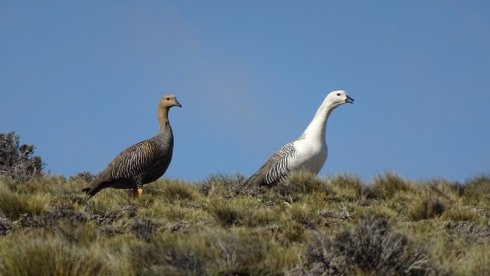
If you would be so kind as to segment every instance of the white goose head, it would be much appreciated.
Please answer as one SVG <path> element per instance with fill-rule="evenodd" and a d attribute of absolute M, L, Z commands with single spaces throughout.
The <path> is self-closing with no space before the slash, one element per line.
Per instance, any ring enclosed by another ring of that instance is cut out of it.
<path fill-rule="evenodd" d="M 354 101 L 354 99 L 347 95 L 347 93 L 343 90 L 335 90 L 337 91 L 333 91 L 328 94 L 326 100 L 327 98 L 328 105 L 332 108 L 339 106 L 346 103 L 351 103 L 351 105 Z"/>

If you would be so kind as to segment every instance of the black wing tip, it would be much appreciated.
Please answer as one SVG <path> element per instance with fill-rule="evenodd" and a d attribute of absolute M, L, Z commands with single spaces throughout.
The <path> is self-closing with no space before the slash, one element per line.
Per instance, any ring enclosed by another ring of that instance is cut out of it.
<path fill-rule="evenodd" d="M 96 193 L 97 192 L 89 187 L 85 187 L 87 188 L 83 188 L 82 191 L 83 192 L 84 192 L 89 195 L 90 198 L 94 196 Z"/>
<path fill-rule="evenodd" d="M 265 181 L 264 177 L 260 176 L 262 175 L 254 174 L 246 180 L 243 184 L 243 185 L 248 187 L 255 186 L 268 186 L 266 182 Z"/>
<path fill-rule="evenodd" d="M 252 186 L 252 182 L 251 178 L 247 179 L 243 184 L 243 186 Z"/>

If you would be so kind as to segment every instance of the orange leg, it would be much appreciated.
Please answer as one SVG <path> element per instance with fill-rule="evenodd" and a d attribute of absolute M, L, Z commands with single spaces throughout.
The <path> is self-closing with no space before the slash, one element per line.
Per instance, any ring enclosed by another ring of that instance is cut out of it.
<path fill-rule="evenodd" d="M 137 187 L 133 189 L 133 197 L 137 198 L 141 197 L 144 193 L 144 191 L 142 187 Z"/>

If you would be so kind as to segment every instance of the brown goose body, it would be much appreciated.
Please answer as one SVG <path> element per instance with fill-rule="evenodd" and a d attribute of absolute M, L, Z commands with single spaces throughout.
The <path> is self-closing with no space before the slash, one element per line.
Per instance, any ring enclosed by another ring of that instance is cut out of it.
<path fill-rule="evenodd" d="M 104 188 L 131 189 L 138 195 L 142 192 L 143 185 L 154 181 L 161 177 L 166 171 L 172 159 L 174 140 L 173 133 L 168 118 L 168 111 L 173 106 L 177 106 L 181 107 L 175 96 L 164 96 L 159 104 L 158 113 L 158 117 L 160 125 L 160 131 L 158 135 L 133 145 L 122 152 L 112 160 L 105 170 L 100 173 L 83 191 L 92 196 Z"/>

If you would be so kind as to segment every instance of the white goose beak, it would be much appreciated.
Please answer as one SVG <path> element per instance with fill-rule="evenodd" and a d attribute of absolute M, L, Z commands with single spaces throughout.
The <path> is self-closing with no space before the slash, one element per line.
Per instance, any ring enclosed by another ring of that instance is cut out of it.
<path fill-rule="evenodd" d="M 347 95 L 346 96 L 346 100 L 345 101 L 346 103 L 350 103 L 353 104 L 354 100 L 354 99 Z"/>

